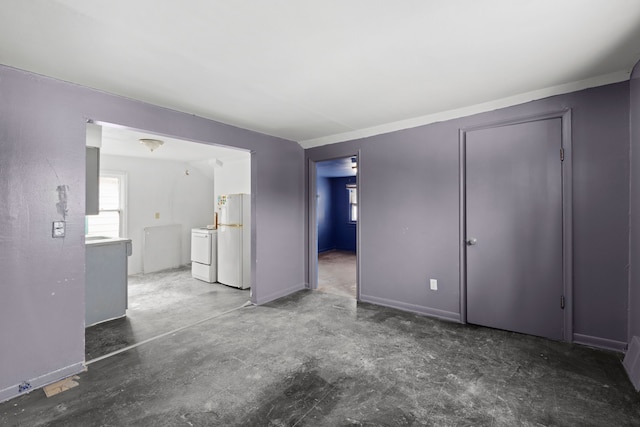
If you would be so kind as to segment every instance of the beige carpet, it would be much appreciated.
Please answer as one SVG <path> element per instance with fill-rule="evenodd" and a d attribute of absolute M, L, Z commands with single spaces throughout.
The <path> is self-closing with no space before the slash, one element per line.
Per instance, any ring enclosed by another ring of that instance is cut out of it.
<path fill-rule="evenodd" d="M 356 253 L 352 252 L 335 250 L 319 254 L 318 259 L 318 290 L 324 292 L 349 297 L 355 299 L 357 294 L 356 287 Z"/>

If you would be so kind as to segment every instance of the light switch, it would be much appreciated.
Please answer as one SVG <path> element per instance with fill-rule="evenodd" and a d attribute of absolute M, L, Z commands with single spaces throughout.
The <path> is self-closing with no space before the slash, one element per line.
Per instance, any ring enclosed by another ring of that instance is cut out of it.
<path fill-rule="evenodd" d="M 438 289 L 437 279 L 430 279 L 430 289 L 435 291 L 436 290 Z"/>
<path fill-rule="evenodd" d="M 155 214 L 155 219 L 160 219 L 160 214 L 161 213 L 157 212 Z"/>
<path fill-rule="evenodd" d="M 66 225 L 65 221 L 54 221 L 52 227 L 52 237 L 55 238 L 61 238 L 65 237 L 65 231 Z"/>

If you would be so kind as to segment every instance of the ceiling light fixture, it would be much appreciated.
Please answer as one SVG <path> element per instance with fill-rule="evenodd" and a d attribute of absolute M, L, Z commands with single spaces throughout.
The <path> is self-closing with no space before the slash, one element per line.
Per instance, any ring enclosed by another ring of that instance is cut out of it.
<path fill-rule="evenodd" d="M 164 141 L 156 139 L 152 139 L 142 138 L 144 139 L 139 139 L 139 142 L 145 146 L 150 149 L 151 152 L 158 148 L 164 144 Z"/>

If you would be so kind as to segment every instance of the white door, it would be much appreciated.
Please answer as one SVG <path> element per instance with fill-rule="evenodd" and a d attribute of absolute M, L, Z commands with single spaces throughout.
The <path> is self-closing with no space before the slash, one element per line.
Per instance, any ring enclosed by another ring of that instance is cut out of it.
<path fill-rule="evenodd" d="M 231 286 L 238 287 L 242 287 L 242 262 L 243 258 L 242 253 L 242 227 L 236 226 L 220 226 L 218 230 L 218 282 Z"/>
<path fill-rule="evenodd" d="M 192 232 L 191 247 L 191 261 L 207 265 L 211 264 L 212 259 L 211 254 L 211 239 L 212 237 L 210 233 Z"/>

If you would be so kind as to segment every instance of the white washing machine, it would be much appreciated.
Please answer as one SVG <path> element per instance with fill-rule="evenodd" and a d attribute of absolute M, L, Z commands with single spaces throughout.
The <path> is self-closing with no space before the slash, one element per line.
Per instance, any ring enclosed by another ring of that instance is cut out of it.
<path fill-rule="evenodd" d="M 217 281 L 217 230 L 212 230 L 205 227 L 201 228 L 196 228 L 192 229 L 191 238 L 191 250 L 192 272 L 192 277 L 206 282 L 213 283 Z"/>

